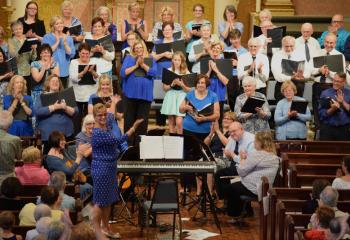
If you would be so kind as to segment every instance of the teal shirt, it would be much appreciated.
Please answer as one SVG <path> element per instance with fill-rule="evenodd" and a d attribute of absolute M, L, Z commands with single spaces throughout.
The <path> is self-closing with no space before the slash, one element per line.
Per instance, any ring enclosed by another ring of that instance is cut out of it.
<path fill-rule="evenodd" d="M 350 36 L 350 32 L 346 31 L 344 28 L 340 28 L 337 33 L 337 39 L 335 49 L 341 52 L 342 53 L 344 53 L 345 46 L 347 38 Z M 330 32 L 326 31 L 325 32 L 324 31 L 319 39 L 318 37 L 318 41 L 322 49 L 323 47 L 324 49 L 324 39 L 328 34 Z"/>

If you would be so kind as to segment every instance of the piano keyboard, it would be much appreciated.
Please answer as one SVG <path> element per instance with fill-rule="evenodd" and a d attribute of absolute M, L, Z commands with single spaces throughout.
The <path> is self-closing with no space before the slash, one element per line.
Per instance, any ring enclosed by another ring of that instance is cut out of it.
<path fill-rule="evenodd" d="M 202 161 L 194 161 L 172 162 L 165 162 L 167 161 L 159 162 L 153 162 L 131 161 L 118 161 L 118 172 L 133 173 L 214 173 L 216 170 L 216 163 L 207 161 L 206 162 Z"/>

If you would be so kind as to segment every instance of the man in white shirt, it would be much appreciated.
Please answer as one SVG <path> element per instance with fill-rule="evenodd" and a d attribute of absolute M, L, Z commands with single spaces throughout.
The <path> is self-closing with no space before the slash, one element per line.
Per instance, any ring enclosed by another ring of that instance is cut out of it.
<path fill-rule="evenodd" d="M 295 51 L 295 38 L 291 36 L 285 36 L 282 40 L 282 49 L 274 53 L 271 60 L 271 69 L 274 77 L 276 81 L 275 90 L 274 94 L 276 101 L 283 99 L 284 97 L 280 90 L 283 82 L 287 80 L 292 80 L 295 85 L 296 85 L 297 89 L 297 95 L 302 97 L 303 95 L 304 87 L 305 83 L 305 79 L 310 77 L 312 71 L 308 71 L 304 66 L 306 61 L 303 55 L 299 52 Z M 298 67 L 292 75 L 287 74 L 283 73 L 282 64 L 283 59 L 291 60 L 301 62 Z"/>
<path fill-rule="evenodd" d="M 335 76 L 336 72 L 330 70 L 327 65 L 323 65 L 322 67 L 318 68 L 313 67 L 312 74 L 314 78 L 313 90 L 312 99 L 314 112 L 314 116 L 316 127 L 318 127 L 319 123 L 318 112 L 314 110 L 318 109 L 320 95 L 321 95 L 322 91 L 331 87 L 332 87 L 333 77 Z M 345 70 L 345 58 L 343 54 L 335 49 L 337 38 L 335 34 L 329 33 L 324 39 L 324 46 L 325 48 L 320 50 L 319 56 L 336 55 L 341 55 L 343 60 L 343 73 Z"/>
<path fill-rule="evenodd" d="M 318 56 L 321 49 L 319 43 L 316 39 L 312 37 L 313 31 L 313 25 L 310 23 L 303 23 L 301 27 L 301 33 L 302 35 L 295 40 L 295 45 L 296 51 L 299 51 L 305 55 L 305 58 L 308 63 L 314 58 L 312 57 Z M 309 51 L 309 54 L 306 52 Z"/>
<path fill-rule="evenodd" d="M 261 41 L 257 38 L 251 38 L 248 42 L 248 52 L 241 55 L 238 58 L 237 70 L 238 78 L 241 82 L 245 76 L 253 76 L 256 81 L 256 91 L 257 91 L 266 95 L 266 81 L 268 81 L 270 68 L 269 67 L 269 61 L 266 55 L 260 53 Z"/>

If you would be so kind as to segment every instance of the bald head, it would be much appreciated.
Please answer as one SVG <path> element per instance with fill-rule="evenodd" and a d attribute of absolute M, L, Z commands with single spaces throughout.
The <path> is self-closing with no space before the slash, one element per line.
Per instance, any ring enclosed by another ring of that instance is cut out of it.
<path fill-rule="evenodd" d="M 337 38 L 335 34 L 329 33 L 324 39 L 324 45 L 325 49 L 327 52 L 331 52 L 334 48 L 335 47 Z"/>
<path fill-rule="evenodd" d="M 306 40 L 308 40 L 311 36 L 313 33 L 313 25 L 310 23 L 305 23 L 304 24 L 303 23 L 301 27 L 301 31 L 302 37 Z"/>

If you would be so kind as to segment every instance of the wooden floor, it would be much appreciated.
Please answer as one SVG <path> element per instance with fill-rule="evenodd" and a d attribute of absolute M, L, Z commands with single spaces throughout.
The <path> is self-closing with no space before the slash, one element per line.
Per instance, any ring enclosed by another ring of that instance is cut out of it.
<path fill-rule="evenodd" d="M 245 218 L 246 226 L 235 226 L 227 222 L 230 218 L 226 215 L 222 214 L 218 214 L 218 216 L 222 230 L 222 234 L 216 237 L 206 238 L 212 240 L 220 239 L 227 240 L 259 240 L 259 207 L 257 203 L 252 204 L 254 211 L 254 217 Z M 163 233 L 160 232 L 159 227 L 149 227 L 147 232 L 145 228 L 141 237 L 140 227 L 130 224 L 124 220 L 111 225 L 113 230 L 120 233 L 122 239 L 134 240 L 141 239 L 154 239 L 165 240 L 172 239 L 172 229 L 169 230 Z M 192 217 L 196 209 L 187 210 L 186 207 L 181 207 L 182 220 L 182 228 L 191 230 L 198 229 L 202 229 L 219 234 L 219 231 L 215 224 L 211 213 L 207 213 L 208 219 L 204 224 L 199 220 L 195 221 L 191 220 L 183 219 Z M 157 225 L 168 224 L 172 225 L 172 215 L 159 215 L 157 221 Z M 137 224 L 137 213 L 134 213 L 132 221 Z M 197 215 L 198 219 L 202 216 L 200 212 Z M 186 239 L 184 235 L 181 239 Z M 179 239 L 178 235 L 175 239 Z"/>

